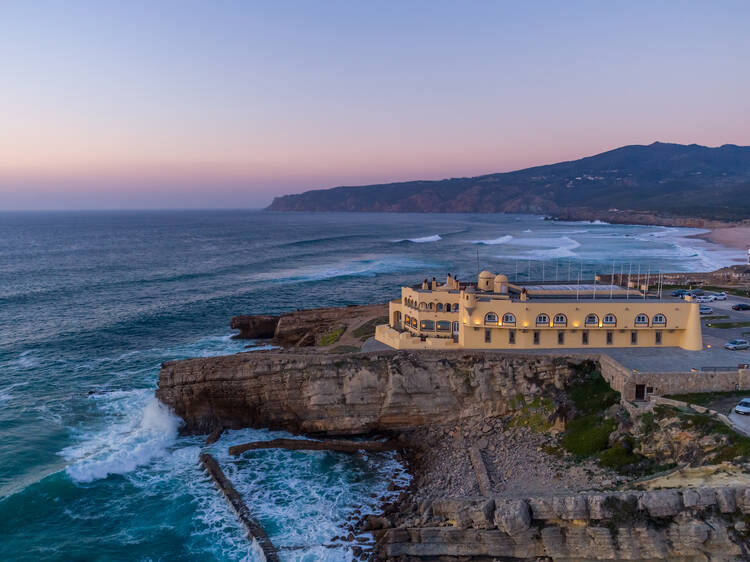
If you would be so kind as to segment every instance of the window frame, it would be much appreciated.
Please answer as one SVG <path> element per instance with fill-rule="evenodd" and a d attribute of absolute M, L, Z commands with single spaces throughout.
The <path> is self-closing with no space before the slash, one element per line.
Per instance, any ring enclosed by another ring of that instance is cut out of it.
<path fill-rule="evenodd" d="M 516 322 L 516 318 L 514 314 L 512 313 L 504 313 L 502 317 L 502 324 L 505 325 L 514 325 L 515 327 Z M 506 320 L 506 316 L 512 318 L 512 320 Z"/>
<path fill-rule="evenodd" d="M 593 313 L 588 313 L 590 314 L 587 314 L 584 320 L 584 325 L 587 326 L 598 326 L 599 324 L 599 317 L 597 314 Z M 591 318 L 595 319 L 594 320 L 593 322 L 589 322 L 590 317 Z"/>
<path fill-rule="evenodd" d="M 536 320 L 536 326 L 549 326 L 550 320 L 550 318 L 548 314 L 544 313 L 541 313 L 537 315 Z M 543 318 L 547 320 L 539 320 Z"/>
<path fill-rule="evenodd" d="M 639 313 L 635 316 L 634 321 L 634 326 L 648 326 L 650 322 L 650 320 L 647 314 L 643 313 Z"/>
<path fill-rule="evenodd" d="M 610 327 L 611 326 L 617 326 L 617 316 L 612 313 L 608 313 L 602 316 L 602 325 Z M 606 318 L 610 317 L 614 319 L 614 322 L 608 322 Z"/>
<path fill-rule="evenodd" d="M 554 325 L 552 326 L 567 327 L 568 321 L 567 316 L 562 313 L 558 313 L 554 315 L 552 323 Z M 558 321 L 558 317 L 563 319 L 562 321 Z"/>
<path fill-rule="evenodd" d="M 484 325 L 498 325 L 499 323 L 499 317 L 497 313 L 493 312 L 489 312 L 485 314 L 484 319 Z M 494 321 L 487 319 L 491 316 L 494 316 Z"/>

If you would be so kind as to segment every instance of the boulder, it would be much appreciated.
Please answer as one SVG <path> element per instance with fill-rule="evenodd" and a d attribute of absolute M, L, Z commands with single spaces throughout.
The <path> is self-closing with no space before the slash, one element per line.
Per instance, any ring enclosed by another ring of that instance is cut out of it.
<path fill-rule="evenodd" d="M 518 535 L 529 529 L 531 522 L 531 511 L 528 503 L 524 500 L 505 500 L 495 499 L 494 522 L 498 529 L 503 531 L 511 535 Z"/>

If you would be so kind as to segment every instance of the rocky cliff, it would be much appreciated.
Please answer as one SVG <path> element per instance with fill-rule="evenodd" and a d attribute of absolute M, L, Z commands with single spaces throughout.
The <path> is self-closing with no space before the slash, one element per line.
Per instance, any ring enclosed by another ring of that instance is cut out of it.
<path fill-rule="evenodd" d="M 556 561 L 607 560 L 662 560 L 683 561 L 714 560 L 747 560 L 750 550 L 746 518 L 750 512 L 750 487 L 596 493 L 512 499 L 485 497 L 439 498 L 413 505 L 391 529 L 388 518 L 373 521 L 379 559 L 428 560 L 448 559 L 477 560 L 528 560 L 551 559 Z"/>
<path fill-rule="evenodd" d="M 246 426 L 276 428 L 305 433 L 340 434 L 362 434 L 375 431 L 396 431 L 475 416 L 489 417 L 507 414 L 521 401 L 539 396 L 565 398 L 563 387 L 583 358 L 576 358 L 485 353 L 385 352 L 340 355 L 255 352 L 229 356 L 166 362 L 160 371 L 157 397 L 185 420 L 187 431 L 207 432 L 219 426 L 235 428 Z"/>

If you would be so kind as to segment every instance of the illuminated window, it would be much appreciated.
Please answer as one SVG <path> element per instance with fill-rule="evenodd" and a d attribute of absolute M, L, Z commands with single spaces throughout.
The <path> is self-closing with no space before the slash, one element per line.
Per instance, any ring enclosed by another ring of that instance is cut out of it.
<path fill-rule="evenodd" d="M 434 321 L 430 320 L 422 320 L 420 323 L 420 329 L 424 331 L 434 331 L 435 327 Z"/>
<path fill-rule="evenodd" d="M 503 324 L 514 324 L 516 323 L 516 319 L 514 315 L 510 313 L 507 313 L 503 315 L 502 320 Z"/>
<path fill-rule="evenodd" d="M 411 320 L 411 324 L 413 328 L 417 328 L 418 324 L 417 322 L 417 318 L 413 317 Z"/>
<path fill-rule="evenodd" d="M 585 321 L 585 325 L 598 325 L 599 321 L 598 315 L 594 314 L 590 314 L 586 316 Z"/>
<path fill-rule="evenodd" d="M 567 324 L 567 317 L 563 314 L 558 314 L 554 316 L 554 320 L 553 322 L 555 326 L 566 326 Z"/>
<path fill-rule="evenodd" d="M 539 314 L 536 319 L 536 324 L 539 325 L 548 325 L 549 323 L 549 316 L 545 314 Z"/>
<path fill-rule="evenodd" d="M 497 324 L 498 322 L 498 316 L 495 312 L 490 312 L 485 315 L 484 322 L 486 324 Z"/>
<path fill-rule="evenodd" d="M 436 325 L 437 331 L 450 331 L 451 329 L 451 322 L 449 321 L 437 321 Z"/>

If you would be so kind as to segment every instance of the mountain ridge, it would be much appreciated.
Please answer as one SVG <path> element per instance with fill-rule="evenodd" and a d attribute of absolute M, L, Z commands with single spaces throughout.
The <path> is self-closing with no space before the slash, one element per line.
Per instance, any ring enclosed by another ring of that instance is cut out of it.
<path fill-rule="evenodd" d="M 689 226 L 715 223 L 734 223 L 747 221 L 750 214 L 750 147 L 727 144 L 717 147 L 656 142 L 649 145 L 628 145 L 579 159 L 531 167 L 513 171 L 438 180 L 418 180 L 356 186 L 341 186 L 276 197 L 267 209 L 274 211 L 426 212 L 533 213 L 574 220 L 597 219 L 613 222 L 664 223 Z"/>

